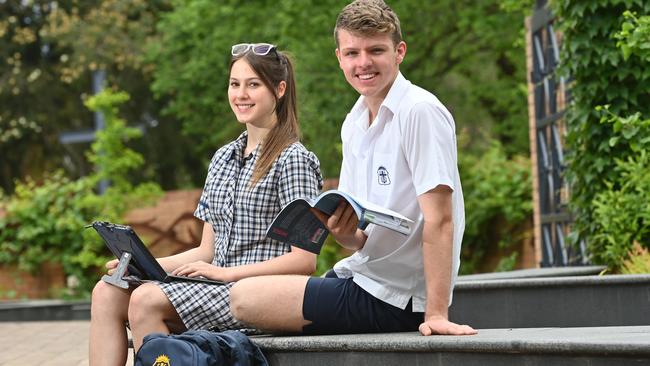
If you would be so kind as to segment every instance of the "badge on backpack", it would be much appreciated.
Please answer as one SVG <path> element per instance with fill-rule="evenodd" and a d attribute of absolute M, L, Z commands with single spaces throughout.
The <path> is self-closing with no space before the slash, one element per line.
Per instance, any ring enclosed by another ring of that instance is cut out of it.
<path fill-rule="evenodd" d="M 171 366 L 170 361 L 168 356 L 164 354 L 162 354 L 156 358 L 154 364 L 151 366 Z"/>

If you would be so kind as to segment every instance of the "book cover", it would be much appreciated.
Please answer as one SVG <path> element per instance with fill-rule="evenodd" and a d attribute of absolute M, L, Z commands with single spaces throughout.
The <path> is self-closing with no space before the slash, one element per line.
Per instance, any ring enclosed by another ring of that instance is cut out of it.
<path fill-rule="evenodd" d="M 398 213 L 363 200 L 354 197 L 347 193 L 337 190 L 329 190 L 312 199 L 300 198 L 291 202 L 281 210 L 267 230 L 267 236 L 278 241 L 285 242 L 318 255 L 329 232 L 325 225 L 311 212 L 312 206 L 328 215 L 333 214 L 341 200 L 347 201 L 353 208 L 359 220 L 358 228 L 365 229 L 370 223 L 382 226 L 405 235 L 409 235 L 413 221 Z"/>

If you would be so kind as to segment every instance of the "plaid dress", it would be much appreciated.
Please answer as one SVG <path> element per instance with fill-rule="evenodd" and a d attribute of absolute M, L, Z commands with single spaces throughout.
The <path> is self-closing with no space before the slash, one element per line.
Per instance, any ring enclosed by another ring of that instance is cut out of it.
<path fill-rule="evenodd" d="M 290 245 L 266 238 L 266 231 L 276 214 L 287 204 L 296 198 L 317 196 L 322 185 L 318 158 L 298 142 L 287 147 L 278 157 L 267 174 L 252 188 L 248 185 L 259 154 L 259 145 L 248 158 L 242 155 L 248 138 L 245 131 L 234 141 L 220 148 L 214 155 L 210 164 L 206 181 L 195 216 L 211 225 L 215 233 L 213 265 L 224 267 L 236 266 L 265 261 L 289 252 Z M 218 331 L 244 328 L 229 312 L 229 291 L 234 282 L 223 285 L 181 282 L 157 283 L 167 296 L 188 329 L 204 329 Z"/>

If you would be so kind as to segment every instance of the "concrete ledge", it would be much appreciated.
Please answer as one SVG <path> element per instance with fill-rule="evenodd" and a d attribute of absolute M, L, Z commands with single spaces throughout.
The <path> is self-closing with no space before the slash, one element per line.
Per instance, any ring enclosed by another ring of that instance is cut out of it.
<path fill-rule="evenodd" d="M 597 275 L 607 268 L 604 266 L 576 266 L 574 267 L 562 267 L 540 268 L 523 269 L 510 271 L 489 273 L 484 273 L 458 276 L 458 282 L 472 281 L 495 280 L 532 278 L 549 277 L 583 276 L 588 275 Z"/>
<path fill-rule="evenodd" d="M 458 281 L 454 290 L 488 289 L 503 288 L 534 288 L 564 286 L 622 285 L 641 284 L 650 284 L 650 274 L 643 274 L 641 275 L 617 275 L 595 276 L 588 276 L 546 277 L 493 279 L 483 280 L 478 279 Z"/>
<path fill-rule="evenodd" d="M 267 352 L 289 351 L 298 352 L 386 352 L 390 351 L 409 352 L 527 353 L 602 355 L 650 356 L 650 326 L 635 326 L 631 327 L 543 328 L 511 329 L 481 329 L 476 336 L 438 336 L 422 337 L 417 332 L 399 333 L 360 334 L 317 336 L 252 336 L 253 341 Z"/>
<path fill-rule="evenodd" d="M 84 320 L 90 319 L 90 302 L 87 300 L 67 301 L 61 300 L 29 300 L 31 301 L 0 302 L 0 322 L 15 321 L 45 321 Z"/>
<path fill-rule="evenodd" d="M 365 334 L 322 336 L 263 336 L 253 337 L 253 341 L 261 347 L 272 366 L 334 365 L 389 366 L 420 365 L 437 366 L 460 365 L 468 366 L 537 365 L 589 365 L 646 365 L 650 363 L 650 326 L 638 327 L 494 329 L 481 329 L 478 335 L 461 337 L 447 336 L 423 337 L 415 333 Z"/>
<path fill-rule="evenodd" d="M 480 329 L 503 328 L 574 327 L 621 326 L 641 326 L 650 324 L 650 275 L 611 275 L 609 276 L 588 276 L 492 280 L 459 282 L 454 290 L 454 301 L 449 310 L 450 319 L 458 323 L 469 324 Z"/>

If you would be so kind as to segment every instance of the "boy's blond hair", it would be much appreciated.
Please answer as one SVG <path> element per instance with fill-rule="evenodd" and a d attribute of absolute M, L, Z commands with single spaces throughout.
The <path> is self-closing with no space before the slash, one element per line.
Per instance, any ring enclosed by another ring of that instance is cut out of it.
<path fill-rule="evenodd" d="M 388 34 L 396 47 L 402 40 L 400 22 L 396 13 L 382 0 L 355 0 L 342 9 L 338 16 L 334 32 L 334 36 L 338 47 L 339 42 L 338 37 L 338 31 L 341 29 L 348 31 L 356 35 L 367 36 L 373 36 L 379 34 Z"/>

